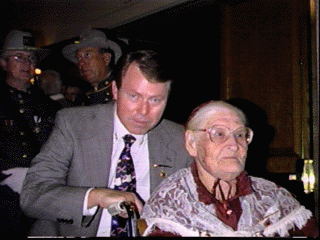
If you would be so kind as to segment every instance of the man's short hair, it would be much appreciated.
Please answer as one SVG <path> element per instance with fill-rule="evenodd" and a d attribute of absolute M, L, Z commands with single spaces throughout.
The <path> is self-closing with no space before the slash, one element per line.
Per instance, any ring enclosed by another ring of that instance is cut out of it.
<path fill-rule="evenodd" d="M 149 82 L 158 83 L 163 83 L 168 82 L 172 83 L 172 79 L 170 75 L 169 70 L 166 66 L 163 56 L 156 52 L 152 50 L 136 50 L 138 51 L 133 51 L 121 57 L 117 66 L 115 73 L 115 79 L 118 89 L 120 89 L 122 84 L 122 79 L 129 67 L 132 63 L 136 63 L 144 76 Z"/>

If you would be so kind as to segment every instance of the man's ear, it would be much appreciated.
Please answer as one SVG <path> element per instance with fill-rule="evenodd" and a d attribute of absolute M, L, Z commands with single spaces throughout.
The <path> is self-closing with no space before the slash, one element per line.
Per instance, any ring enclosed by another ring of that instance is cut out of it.
<path fill-rule="evenodd" d="M 1 58 L 0 60 L 0 64 L 3 70 L 7 71 L 7 61 L 5 59 Z"/>
<path fill-rule="evenodd" d="M 197 154 L 196 137 L 197 136 L 195 136 L 193 131 L 187 130 L 185 133 L 185 146 L 188 152 L 192 157 L 196 157 L 197 155 Z"/>
<path fill-rule="evenodd" d="M 118 89 L 115 81 L 112 81 L 112 89 L 113 99 L 117 100 L 118 96 Z"/>
<path fill-rule="evenodd" d="M 110 64 L 112 56 L 111 53 L 105 52 L 107 53 L 103 53 L 104 58 L 103 56 L 105 63 L 106 61 L 106 66 L 108 66 Z"/>

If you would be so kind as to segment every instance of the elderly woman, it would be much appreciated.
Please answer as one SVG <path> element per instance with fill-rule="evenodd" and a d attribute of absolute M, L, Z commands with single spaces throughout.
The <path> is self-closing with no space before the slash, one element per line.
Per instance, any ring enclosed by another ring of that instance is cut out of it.
<path fill-rule="evenodd" d="M 185 144 L 188 152 L 196 161 L 188 168 L 180 170 L 162 182 L 144 207 L 141 218 L 145 220 L 148 226 L 144 233 L 145 236 L 168 236 L 173 235 L 192 236 L 289 236 L 293 234 L 307 236 L 317 236 L 318 232 L 317 226 L 312 218 L 312 213 L 294 199 L 288 191 L 269 181 L 260 178 L 248 176 L 244 169 L 245 165 L 248 147 L 253 137 L 253 131 L 247 127 L 246 117 L 242 111 L 232 105 L 222 101 L 211 101 L 196 108 L 191 115 L 186 125 Z"/>

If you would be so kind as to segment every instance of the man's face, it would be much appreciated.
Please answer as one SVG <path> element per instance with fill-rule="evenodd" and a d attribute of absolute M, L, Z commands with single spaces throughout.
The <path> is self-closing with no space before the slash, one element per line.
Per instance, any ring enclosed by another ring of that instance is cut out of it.
<path fill-rule="evenodd" d="M 75 102 L 76 99 L 78 94 L 80 93 L 80 88 L 75 86 L 68 86 L 65 90 L 64 94 L 66 98 L 72 102 Z"/>
<path fill-rule="evenodd" d="M 76 58 L 77 56 L 78 61 L 77 65 L 79 69 L 81 75 L 84 80 L 85 80 L 93 86 L 97 86 L 98 83 L 106 78 L 108 73 L 108 66 L 111 60 L 111 54 L 109 53 L 100 53 L 100 52 L 98 48 L 90 47 L 86 47 L 88 48 L 83 48 L 77 51 Z"/>
<path fill-rule="evenodd" d="M 117 89 L 116 83 L 114 81 L 112 87 L 114 97 L 117 101 L 117 114 L 120 120 L 130 133 L 140 135 L 147 133 L 151 129 L 159 122 L 165 109 L 168 97 L 170 85 L 170 82 L 162 83 L 152 83 L 147 80 L 142 73 L 136 63 L 132 63 L 127 70 L 122 79 L 122 84 L 120 89 Z"/>
<path fill-rule="evenodd" d="M 24 51 L 9 51 L 7 54 L 7 58 L 5 59 L 1 59 L 1 64 L 3 68 L 7 71 L 7 78 L 16 81 L 23 83 L 28 83 L 32 77 L 33 77 L 36 64 L 36 58 L 34 54 L 35 53 Z"/>
<path fill-rule="evenodd" d="M 248 146 L 239 144 L 231 133 L 224 143 L 216 143 L 211 141 L 208 132 L 201 132 L 187 131 L 186 135 L 186 140 L 191 139 L 187 137 L 188 134 L 200 134 L 195 142 L 191 144 L 186 144 L 188 150 L 191 156 L 195 157 L 198 169 L 200 175 L 206 176 L 206 178 L 218 178 L 227 181 L 232 181 L 244 170 Z M 229 112 L 222 112 L 215 114 L 208 120 L 203 128 L 207 128 L 213 126 L 221 126 L 224 128 L 228 128 L 231 132 L 245 127 L 236 114 L 228 111 Z"/>

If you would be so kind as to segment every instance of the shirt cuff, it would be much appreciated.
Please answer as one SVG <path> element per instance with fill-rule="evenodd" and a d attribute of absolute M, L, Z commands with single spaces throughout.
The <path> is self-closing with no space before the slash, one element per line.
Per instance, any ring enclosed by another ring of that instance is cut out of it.
<path fill-rule="evenodd" d="M 93 207 L 89 209 L 87 208 L 88 204 L 88 199 L 90 192 L 94 189 L 96 188 L 90 188 L 86 193 L 84 200 L 83 209 L 83 216 L 93 216 L 97 210 L 98 208 L 98 206 Z"/>

